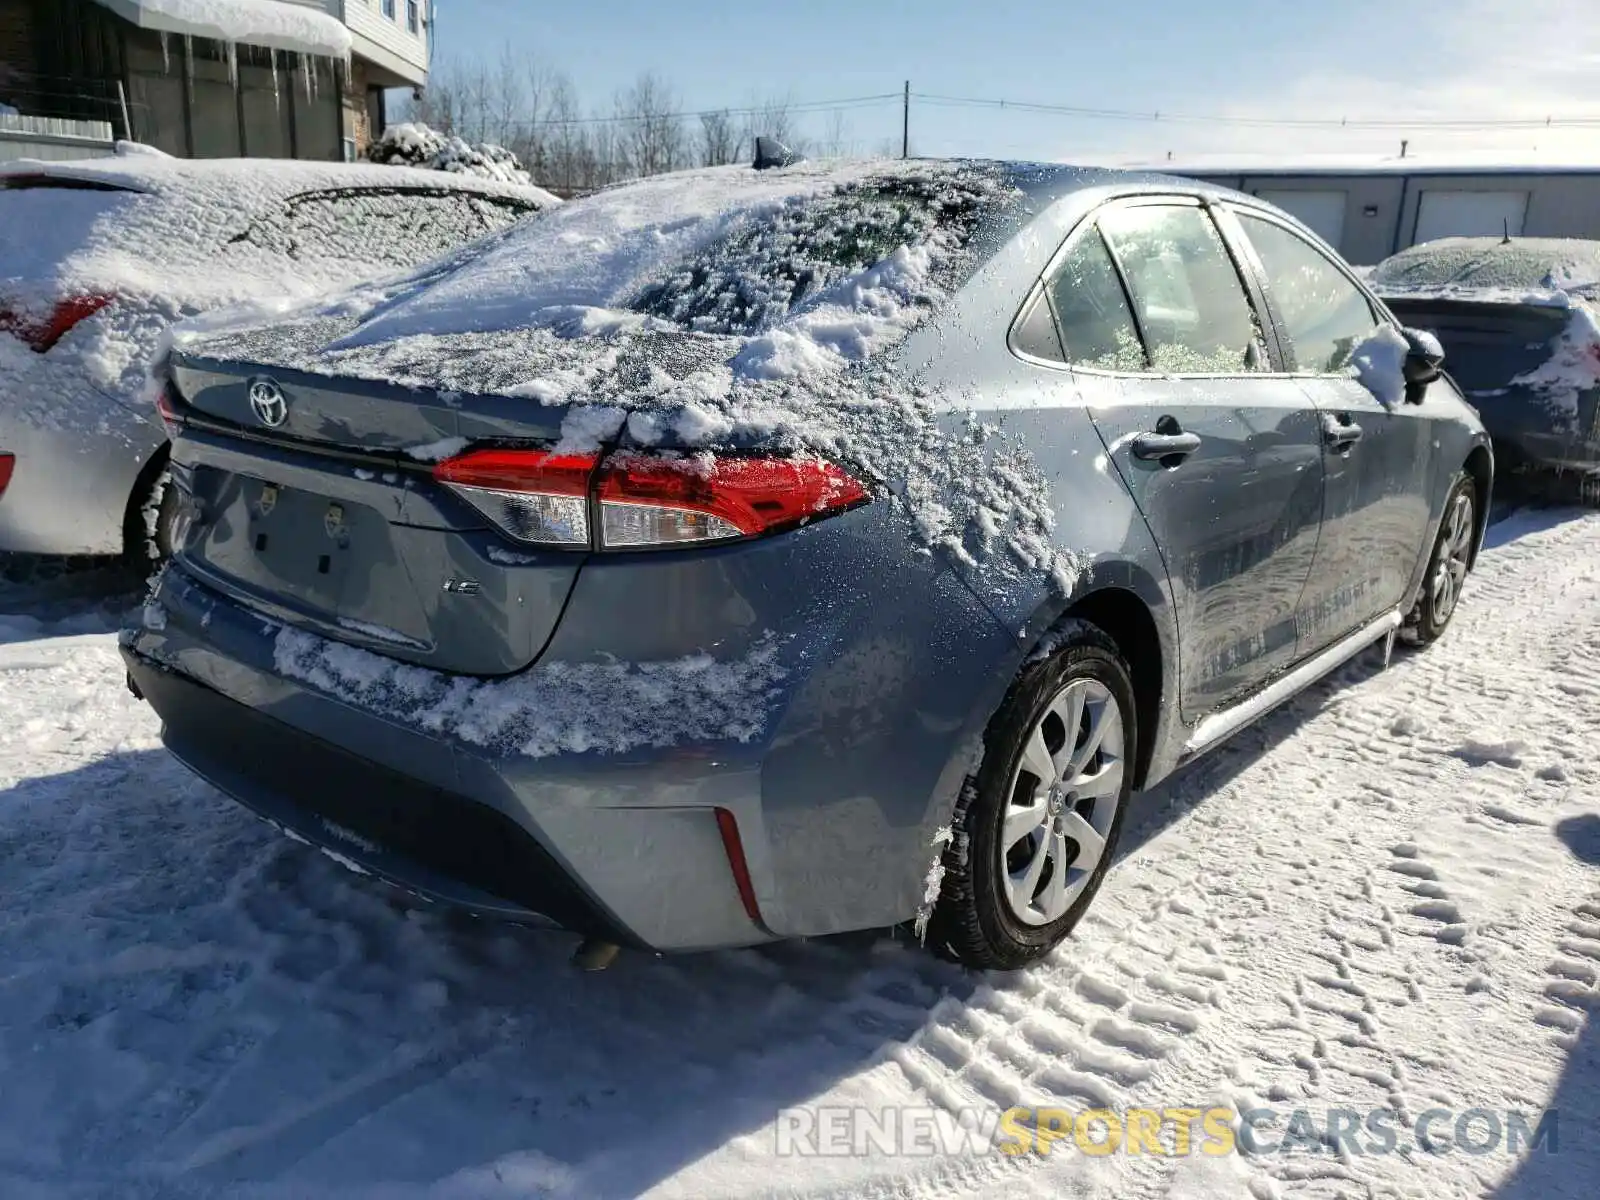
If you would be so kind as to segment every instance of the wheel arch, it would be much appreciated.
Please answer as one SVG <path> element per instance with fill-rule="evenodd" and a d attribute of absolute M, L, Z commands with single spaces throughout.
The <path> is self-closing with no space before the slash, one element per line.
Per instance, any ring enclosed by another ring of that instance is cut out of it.
<path fill-rule="evenodd" d="M 145 501 L 151 489 L 166 468 L 170 457 L 171 442 L 164 437 L 140 468 L 125 504 L 123 520 L 123 558 L 129 562 L 135 562 L 134 552 L 141 538 L 148 536 L 142 517 Z"/>
<path fill-rule="evenodd" d="M 1138 733 L 1134 788 L 1145 787 L 1167 728 L 1165 700 L 1174 692 L 1177 664 L 1177 641 L 1167 635 L 1158 614 L 1166 611 L 1165 600 L 1155 581 L 1136 568 L 1128 567 L 1115 573 L 1116 577 L 1099 579 L 1074 597 L 1032 647 L 1029 657 L 1050 645 L 1074 620 L 1090 623 L 1110 638 L 1127 664 L 1134 687 Z"/>
<path fill-rule="evenodd" d="M 1476 560 L 1486 534 L 1491 500 L 1494 470 L 1493 456 L 1487 445 L 1478 444 L 1468 455 L 1463 468 L 1473 480 L 1478 513 L 1472 551 L 1472 564 L 1476 566 Z"/>

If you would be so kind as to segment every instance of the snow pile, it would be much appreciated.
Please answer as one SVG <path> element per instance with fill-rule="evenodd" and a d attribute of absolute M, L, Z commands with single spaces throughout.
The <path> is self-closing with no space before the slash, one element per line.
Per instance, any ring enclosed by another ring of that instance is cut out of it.
<path fill-rule="evenodd" d="M 1406 389 L 1404 364 L 1411 348 L 1405 337 L 1391 325 L 1384 323 L 1354 348 L 1349 370 L 1380 402 L 1389 407 L 1399 406 L 1404 400 Z"/>
<path fill-rule="evenodd" d="M 1527 387 L 1546 402 L 1553 416 L 1563 422 L 1569 431 L 1576 432 L 1581 394 L 1600 387 L 1600 323 L 1593 308 L 1583 302 L 1572 305 L 1565 330 L 1552 343 L 1550 356 L 1540 367 L 1511 379 L 1510 385 Z"/>
<path fill-rule="evenodd" d="M 775 639 L 767 638 L 742 658 L 720 662 L 706 653 L 662 662 L 592 664 L 542 661 L 527 672 L 503 680 L 485 681 L 428 670 L 286 627 L 275 639 L 275 666 L 284 675 L 428 733 L 445 733 L 493 750 L 535 758 L 576 753 L 620 754 L 635 748 L 717 741 L 749 742 L 763 733 L 782 670 Z"/>
<path fill-rule="evenodd" d="M 1600 300 L 1600 242 L 1576 239 L 1448 238 L 1415 246 L 1389 258 L 1374 268 L 1369 282 L 1380 295 L 1411 298 L 1429 298 L 1566 307 L 1573 296 Z"/>
<path fill-rule="evenodd" d="M 534 181 L 514 153 L 494 143 L 470 144 L 458 136 L 443 134 L 424 124 L 403 123 L 389 127 L 368 149 L 367 156 L 373 162 L 385 165 L 402 165 L 467 175 L 530 186 Z"/>
<path fill-rule="evenodd" d="M 339 19 L 306 4 L 272 0 L 136 0 L 143 27 L 174 33 L 304 53 L 348 61 L 353 45 L 351 33 Z M 106 0 L 96 1 L 115 11 L 124 7 Z"/>
<path fill-rule="evenodd" d="M 539 221 L 404 278 L 385 280 L 273 323 L 248 323 L 187 339 L 178 349 L 209 357 L 448 392 L 524 397 L 544 405 L 574 405 L 564 422 L 574 439 L 622 429 L 639 446 L 690 452 L 729 447 L 825 457 L 896 498 L 922 546 L 944 550 L 960 567 L 1040 572 L 1069 591 L 1079 565 L 1052 545 L 1050 492 L 1027 447 L 1000 430 L 963 418 L 974 398 L 945 392 L 893 352 L 915 330 L 937 319 L 950 297 L 981 263 L 977 241 L 1019 209 L 1021 193 L 1003 169 L 990 164 L 870 162 L 757 172 L 744 168 L 713 169 L 653 179 L 564 205 Z"/>
<path fill-rule="evenodd" d="M 755 379 L 781 379 L 834 368 L 845 363 L 866 361 L 878 348 L 896 343 L 908 327 L 918 322 L 933 298 L 928 285 L 932 258 L 928 245 L 901 246 L 881 262 L 837 284 L 785 326 L 752 339 L 731 362 L 734 374 Z"/>

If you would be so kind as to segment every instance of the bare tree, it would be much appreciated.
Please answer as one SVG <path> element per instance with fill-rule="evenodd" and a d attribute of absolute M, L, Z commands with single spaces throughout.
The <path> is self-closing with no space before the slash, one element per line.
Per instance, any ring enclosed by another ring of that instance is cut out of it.
<path fill-rule="evenodd" d="M 810 141 L 803 135 L 793 109 L 792 97 L 786 96 L 770 97 L 753 103 L 746 118 L 745 138 L 753 145 L 754 138 L 764 136 L 775 139 L 802 155 L 810 152 Z"/>
<path fill-rule="evenodd" d="M 668 172 L 686 164 L 688 144 L 681 117 L 677 111 L 677 98 L 671 87 L 654 74 L 644 73 L 630 87 L 616 96 L 615 109 L 619 127 L 618 134 L 619 152 L 626 164 L 627 173 L 634 176 L 646 176 Z"/>
<path fill-rule="evenodd" d="M 719 111 L 702 113 L 699 143 L 699 156 L 701 165 L 706 166 L 728 165 L 739 160 L 743 140 L 729 112 L 725 109 Z"/>
<path fill-rule="evenodd" d="M 823 134 L 816 144 L 815 151 L 818 156 L 829 158 L 849 157 L 856 155 L 856 144 L 852 138 L 849 125 L 842 110 L 835 109 L 831 112 Z"/>

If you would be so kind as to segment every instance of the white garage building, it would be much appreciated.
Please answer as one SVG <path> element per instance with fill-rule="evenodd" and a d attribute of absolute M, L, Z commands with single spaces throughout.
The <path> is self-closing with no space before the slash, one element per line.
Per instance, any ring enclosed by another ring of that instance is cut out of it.
<path fill-rule="evenodd" d="M 1359 158 L 1241 162 L 1230 160 L 1120 164 L 1196 178 L 1260 196 L 1298 216 L 1356 264 L 1371 265 L 1408 246 L 1448 236 L 1519 236 L 1600 238 L 1600 163 L 1442 160 L 1371 156 Z"/>

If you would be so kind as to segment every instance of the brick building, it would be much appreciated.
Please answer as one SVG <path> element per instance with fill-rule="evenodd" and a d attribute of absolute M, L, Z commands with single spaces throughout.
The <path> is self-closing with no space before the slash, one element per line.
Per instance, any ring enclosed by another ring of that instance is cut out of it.
<path fill-rule="evenodd" d="M 129 137 L 182 157 L 257 156 L 332 160 L 356 158 L 385 124 L 385 89 L 422 87 L 426 83 L 431 12 L 425 0 L 161 0 L 0 0 L 0 104 L 26 116 L 109 123 L 118 137 Z"/>

